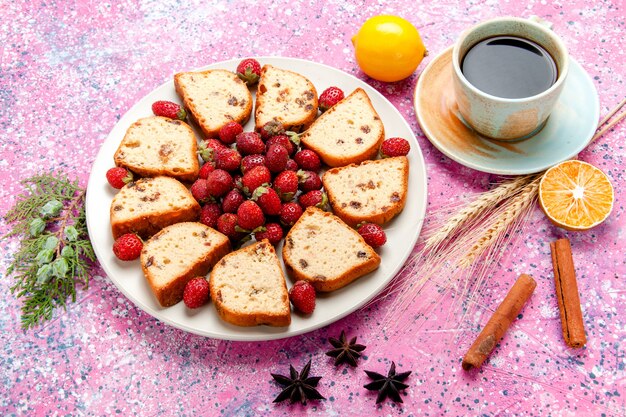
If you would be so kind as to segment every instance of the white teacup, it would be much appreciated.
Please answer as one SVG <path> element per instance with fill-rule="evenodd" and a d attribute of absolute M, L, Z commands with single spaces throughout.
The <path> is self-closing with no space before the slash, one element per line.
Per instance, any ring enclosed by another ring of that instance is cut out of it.
<path fill-rule="evenodd" d="M 566 47 L 553 31 L 544 25 L 530 20 L 512 17 L 502 17 L 483 22 L 465 31 L 460 37 L 454 46 L 452 54 L 454 91 L 461 116 L 467 124 L 480 134 L 494 139 L 510 141 L 528 138 L 541 130 L 553 109 L 562 90 L 568 73 L 569 59 Z M 462 61 L 469 50 L 483 40 L 499 36 L 512 36 L 533 42 L 547 51 L 556 65 L 557 73 L 556 79 L 550 87 L 534 95 L 520 98 L 504 98 L 484 92 L 469 82 L 462 71 Z"/>

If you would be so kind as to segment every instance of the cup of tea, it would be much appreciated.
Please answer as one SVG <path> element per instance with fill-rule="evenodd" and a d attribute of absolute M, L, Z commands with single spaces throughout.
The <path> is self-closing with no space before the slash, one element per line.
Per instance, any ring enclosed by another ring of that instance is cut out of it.
<path fill-rule="evenodd" d="M 512 17 L 502 17 L 483 22 L 465 31 L 454 45 L 452 54 L 453 70 L 453 85 L 459 112 L 465 123 L 481 135 L 495 139 L 508 141 L 519 140 L 531 137 L 542 129 L 555 105 L 567 78 L 569 63 L 568 53 L 565 45 L 555 33 L 545 25 L 531 20 Z"/>

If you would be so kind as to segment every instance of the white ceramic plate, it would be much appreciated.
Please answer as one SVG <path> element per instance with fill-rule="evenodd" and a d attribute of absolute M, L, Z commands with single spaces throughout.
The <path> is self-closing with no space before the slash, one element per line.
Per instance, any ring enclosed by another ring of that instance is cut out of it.
<path fill-rule="evenodd" d="M 409 189 L 406 207 L 399 216 L 385 226 L 388 240 L 387 244 L 379 250 L 382 260 L 380 267 L 375 271 L 361 278 L 340 290 L 319 296 L 314 313 L 308 317 L 293 313 L 291 326 L 283 328 L 261 326 L 249 328 L 233 326 L 221 321 L 211 303 L 193 311 L 186 308 L 182 302 L 168 308 L 161 308 L 152 293 L 143 275 L 138 261 L 128 262 L 118 261 L 112 253 L 113 240 L 110 229 L 109 216 L 110 203 L 116 191 L 108 185 L 105 176 L 106 171 L 113 166 L 113 156 L 128 127 L 140 118 L 152 115 L 151 104 L 159 99 L 180 102 L 174 90 L 173 81 L 165 83 L 144 97 L 129 110 L 115 126 L 102 146 L 93 165 L 88 185 L 86 201 L 87 223 L 91 239 L 97 256 L 106 273 L 124 295 L 140 308 L 161 321 L 186 331 L 218 339 L 254 341 L 276 339 L 301 334 L 329 324 L 347 315 L 362 306 L 380 292 L 398 272 L 411 252 L 419 235 L 426 209 L 427 185 L 424 160 L 416 139 L 409 125 L 393 105 L 374 89 L 360 80 L 337 69 L 313 62 L 291 58 L 263 57 L 258 59 L 262 64 L 269 64 L 301 73 L 312 81 L 319 93 L 331 85 L 339 86 L 348 94 L 358 87 L 363 88 L 369 95 L 384 124 L 387 137 L 401 136 L 411 143 Z M 234 70 L 240 60 L 231 60 L 213 64 L 202 69 L 219 68 Z M 244 128 L 247 132 L 254 129 L 252 118 Z M 277 253 L 281 253 L 282 247 L 278 246 Z M 292 282 L 289 278 L 287 284 L 291 286 Z"/>

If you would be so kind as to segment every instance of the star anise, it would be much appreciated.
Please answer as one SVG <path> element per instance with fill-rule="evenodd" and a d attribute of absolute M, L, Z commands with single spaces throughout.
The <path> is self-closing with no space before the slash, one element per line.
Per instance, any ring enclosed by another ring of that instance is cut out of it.
<path fill-rule="evenodd" d="M 361 356 L 361 352 L 367 347 L 361 344 L 356 343 L 356 337 L 354 337 L 348 341 L 345 334 L 345 331 L 342 331 L 339 339 L 331 337 L 328 340 L 334 348 L 325 354 L 335 358 L 334 365 L 336 366 L 342 363 L 346 362 L 355 368 L 357 365 L 357 359 Z"/>
<path fill-rule="evenodd" d="M 307 400 L 326 399 L 317 391 L 316 387 L 321 377 L 309 377 L 311 362 L 310 360 L 299 373 L 295 369 L 291 364 L 290 367 L 290 377 L 276 374 L 271 374 L 274 379 L 280 384 L 285 387 L 275 399 L 274 402 L 280 402 L 289 398 L 292 403 L 299 401 L 304 405 Z"/>
<path fill-rule="evenodd" d="M 388 397 L 397 402 L 403 402 L 398 391 L 408 388 L 410 386 L 402 382 L 411 374 L 411 371 L 404 372 L 396 375 L 395 361 L 394 363 L 393 361 L 386 377 L 378 373 L 365 370 L 366 374 L 375 381 L 365 385 L 364 388 L 371 390 L 375 390 L 379 391 L 376 402 L 377 404 L 383 401 Z"/>

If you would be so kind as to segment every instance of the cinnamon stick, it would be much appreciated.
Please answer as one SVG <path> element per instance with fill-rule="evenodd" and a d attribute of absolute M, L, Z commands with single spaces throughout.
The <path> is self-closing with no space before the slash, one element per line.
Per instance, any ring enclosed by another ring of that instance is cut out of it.
<path fill-rule="evenodd" d="M 479 335 L 464 357 L 462 363 L 463 370 L 467 370 L 480 367 L 506 332 L 512 322 L 517 316 L 526 302 L 533 292 L 536 286 L 536 282 L 530 275 L 522 274 L 513 285 L 504 299 L 493 314 Z"/>
<path fill-rule="evenodd" d="M 579 348 L 585 345 L 586 339 L 580 301 L 570 243 L 568 239 L 560 239 L 551 243 L 551 249 L 554 273 L 556 293 L 561 319 L 563 336 L 565 341 L 570 347 Z"/>

